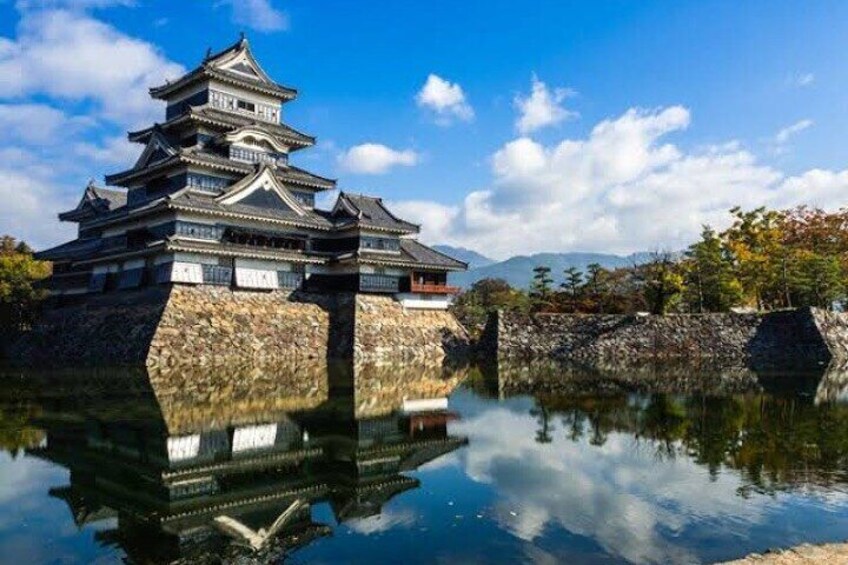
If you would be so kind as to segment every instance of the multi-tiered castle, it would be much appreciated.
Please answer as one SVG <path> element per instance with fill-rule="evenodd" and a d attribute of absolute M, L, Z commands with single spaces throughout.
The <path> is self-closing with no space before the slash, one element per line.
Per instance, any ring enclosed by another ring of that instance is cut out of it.
<path fill-rule="evenodd" d="M 467 265 L 415 241 L 419 226 L 395 216 L 379 198 L 341 192 L 331 210 L 315 208 L 316 194 L 336 188 L 336 182 L 293 165 L 290 155 L 315 144 L 315 139 L 284 124 L 283 106 L 297 97 L 297 91 L 272 81 L 255 59 L 245 38 L 217 54 L 208 54 L 198 67 L 177 80 L 150 89 L 151 97 L 167 102 L 165 121 L 127 135 L 130 140 L 146 146 L 132 169 L 106 176 L 106 184 L 124 189 L 88 185 L 77 207 L 59 215 L 61 220 L 79 223 L 78 239 L 38 253 L 39 258 L 54 262 L 54 274 L 48 285 L 52 293 L 61 297 L 113 292 L 159 284 L 217 285 L 243 289 L 304 289 L 314 292 L 354 292 L 392 294 L 406 307 L 444 308 L 455 288 L 447 285 L 447 272 L 465 269 Z"/>

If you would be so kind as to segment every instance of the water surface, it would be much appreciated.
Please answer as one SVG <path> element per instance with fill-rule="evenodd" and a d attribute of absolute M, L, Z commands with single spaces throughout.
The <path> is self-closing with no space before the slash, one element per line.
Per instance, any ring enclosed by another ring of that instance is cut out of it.
<path fill-rule="evenodd" d="M 123 370 L 43 372 L 7 371 L 0 381 L 0 557 L 13 563 L 289 561 L 294 563 L 457 562 L 494 563 L 708 563 L 804 542 L 844 541 L 848 536 L 848 408 L 842 371 L 824 370 L 808 373 L 759 375 L 743 369 L 519 367 L 446 369 L 411 365 L 372 367 L 304 365 L 261 369 L 200 370 L 155 374 Z M 304 504 L 257 553 L 215 523 L 223 515 L 254 532 L 266 529 L 297 499 Z"/>

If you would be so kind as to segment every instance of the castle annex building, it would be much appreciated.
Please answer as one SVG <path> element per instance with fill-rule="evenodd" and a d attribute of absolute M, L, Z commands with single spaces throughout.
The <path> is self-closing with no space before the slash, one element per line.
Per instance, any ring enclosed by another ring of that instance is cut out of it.
<path fill-rule="evenodd" d="M 316 194 L 336 188 L 336 182 L 293 165 L 293 153 L 314 145 L 316 139 L 284 124 L 284 105 L 297 97 L 297 90 L 274 82 L 256 62 L 245 38 L 223 51 L 208 55 L 198 67 L 177 80 L 149 89 L 152 97 L 166 102 L 165 122 L 128 134 L 129 139 L 145 146 L 133 168 L 105 176 L 110 189 L 89 184 L 76 208 L 60 214 L 60 220 L 78 223 L 78 238 L 38 254 L 38 258 L 54 262 L 54 273 L 48 284 L 51 293 L 60 297 L 113 292 L 168 283 L 210 285 L 256 290 L 299 289 L 320 293 L 351 292 L 391 295 L 407 308 L 445 309 L 456 288 L 447 285 L 447 274 L 468 266 L 415 241 L 419 226 L 397 217 L 377 198 L 342 191 L 330 211 L 315 208 Z"/>

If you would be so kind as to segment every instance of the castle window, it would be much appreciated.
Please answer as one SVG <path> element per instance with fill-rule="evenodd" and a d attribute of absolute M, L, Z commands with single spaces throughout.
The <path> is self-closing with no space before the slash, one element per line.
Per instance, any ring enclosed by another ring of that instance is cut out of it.
<path fill-rule="evenodd" d="M 280 116 L 279 108 L 273 105 L 259 103 L 245 100 L 229 94 L 214 90 L 209 90 L 208 102 L 212 107 L 235 112 L 252 114 L 262 120 L 278 124 Z"/>
<path fill-rule="evenodd" d="M 255 112 L 256 107 L 253 103 L 238 99 L 237 104 L 239 109 L 252 112 Z"/>

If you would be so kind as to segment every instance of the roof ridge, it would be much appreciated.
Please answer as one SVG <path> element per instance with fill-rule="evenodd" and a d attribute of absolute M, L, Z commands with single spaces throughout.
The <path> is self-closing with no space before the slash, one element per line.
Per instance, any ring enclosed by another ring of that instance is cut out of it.
<path fill-rule="evenodd" d="M 249 42 L 242 31 L 238 40 L 234 43 L 223 49 L 213 53 L 211 47 L 207 48 L 207 52 L 202 61 L 203 64 L 216 59 L 234 50 L 243 48 L 249 46 Z"/>
<path fill-rule="evenodd" d="M 416 239 L 408 238 L 410 239 L 401 239 L 401 243 L 406 242 L 411 242 L 415 244 L 425 248 L 441 256 L 466 266 L 466 268 L 468 267 L 468 263 L 467 263 L 440 251 L 419 241 Z"/>

